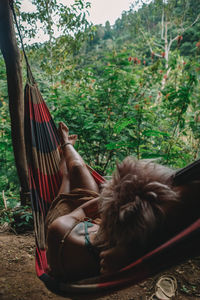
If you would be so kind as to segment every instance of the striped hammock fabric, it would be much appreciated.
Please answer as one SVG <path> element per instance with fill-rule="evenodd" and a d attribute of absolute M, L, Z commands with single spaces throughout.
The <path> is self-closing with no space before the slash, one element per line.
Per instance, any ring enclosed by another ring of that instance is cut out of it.
<path fill-rule="evenodd" d="M 38 277 L 44 282 L 48 289 L 56 293 L 68 296 L 69 293 L 78 292 L 83 293 L 98 292 L 113 288 L 120 288 L 125 285 L 137 283 L 178 262 L 192 255 L 196 255 L 200 253 L 200 244 L 197 242 L 200 236 L 200 219 L 187 228 L 182 232 L 162 245 L 121 270 L 110 275 L 91 278 L 72 283 L 61 282 L 56 279 L 49 276 L 46 257 L 44 224 L 46 215 L 52 200 L 54 199 L 58 192 L 61 182 L 61 177 L 59 173 L 59 162 L 60 158 L 59 151 L 59 145 L 60 145 L 58 132 L 47 107 L 38 89 L 37 84 L 27 84 L 25 88 L 25 136 L 29 169 L 29 179 L 36 240 L 36 272 Z M 100 184 L 105 180 L 97 173 L 88 167 L 96 181 Z M 179 172 L 179 178 L 183 173 Z"/>

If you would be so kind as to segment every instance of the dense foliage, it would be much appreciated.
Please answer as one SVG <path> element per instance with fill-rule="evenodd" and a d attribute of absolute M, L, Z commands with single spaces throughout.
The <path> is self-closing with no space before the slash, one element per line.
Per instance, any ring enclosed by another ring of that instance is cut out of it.
<path fill-rule="evenodd" d="M 54 0 L 44 1 L 33 1 L 37 6 L 37 13 L 32 15 L 22 14 L 23 19 L 27 19 L 32 26 L 31 34 L 35 34 L 36 18 L 44 23 L 45 31 L 49 36 L 49 40 L 45 43 L 26 46 L 33 72 L 56 123 L 62 120 L 68 124 L 72 133 L 77 133 L 79 137 L 77 148 L 88 164 L 104 175 L 110 174 L 115 166 L 116 161 L 121 161 L 126 155 L 132 155 L 138 158 L 153 158 L 162 163 L 176 168 L 180 168 L 199 157 L 200 137 L 200 98 L 199 94 L 200 80 L 200 43 L 199 39 L 200 21 L 200 6 L 196 1 L 172 0 L 167 1 L 155 0 L 149 4 L 145 4 L 136 12 L 134 7 L 120 17 L 112 27 L 108 21 L 105 25 L 89 25 L 82 10 L 89 8 L 89 3 L 84 7 L 82 1 L 76 1 L 77 6 L 66 9 Z M 11 144 L 5 69 L 3 64 L 3 60 L 0 56 L 0 101 L 1 118 L 0 123 L 0 161 L 0 192 L 5 191 L 5 197 L 13 199 L 17 193 L 17 183 Z M 56 38 L 51 28 L 54 11 L 59 12 L 59 23 L 61 35 Z M 50 4 L 48 13 L 41 4 L 43 2 Z"/>

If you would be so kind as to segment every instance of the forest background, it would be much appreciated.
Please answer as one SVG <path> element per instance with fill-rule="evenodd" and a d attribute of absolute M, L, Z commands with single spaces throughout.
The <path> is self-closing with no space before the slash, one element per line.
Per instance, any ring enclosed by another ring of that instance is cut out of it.
<path fill-rule="evenodd" d="M 76 147 L 87 163 L 103 175 L 110 175 L 115 167 L 116 161 L 120 161 L 129 154 L 141 159 L 155 159 L 160 163 L 176 168 L 180 168 L 199 158 L 200 154 L 200 1 L 192 0 L 169 0 L 139 1 L 134 1 L 130 10 L 123 13 L 113 26 L 107 21 L 104 26 L 90 24 L 87 20 L 87 13 L 90 3 L 82 0 L 78 0 L 68 7 L 55 0 L 31 0 L 37 9 L 35 13 L 23 13 L 20 9 L 20 1 L 16 1 L 16 10 L 21 31 L 24 37 L 33 38 L 39 30 L 38 23 L 42 24 L 43 31 L 48 37 L 48 41 L 38 44 L 25 45 L 32 71 L 44 98 L 56 123 L 63 121 L 70 127 L 70 132 L 78 134 L 79 138 Z M 0 209 L 4 209 L 5 199 L 8 206 L 12 208 L 19 203 L 19 186 L 12 147 L 6 76 L 6 71 L 3 58 L 0 53 Z M 23 58 L 23 53 L 20 49 L 23 63 L 24 84 L 26 81 L 26 70 Z M 4 222 L 11 217 L 5 213 L 0 222 Z M 25 19 L 30 26 L 24 26 Z M 59 37 L 54 33 L 59 29 Z"/>

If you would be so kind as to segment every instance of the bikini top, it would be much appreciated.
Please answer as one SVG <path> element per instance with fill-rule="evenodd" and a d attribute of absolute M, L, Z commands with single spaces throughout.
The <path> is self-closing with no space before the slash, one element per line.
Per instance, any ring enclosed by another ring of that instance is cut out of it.
<path fill-rule="evenodd" d="M 88 219 L 83 221 L 85 230 L 85 245 L 90 253 L 92 254 L 95 259 L 95 260 L 99 261 L 100 260 L 99 255 L 99 249 L 91 243 L 89 234 L 88 229 L 90 227 L 94 226 L 94 224 L 92 220 L 88 218 Z"/>

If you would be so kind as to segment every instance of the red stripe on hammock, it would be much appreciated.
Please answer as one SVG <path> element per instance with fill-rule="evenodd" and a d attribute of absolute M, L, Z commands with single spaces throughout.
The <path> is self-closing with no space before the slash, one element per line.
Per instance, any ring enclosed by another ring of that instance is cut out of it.
<path fill-rule="evenodd" d="M 39 169 L 35 171 L 37 172 L 36 173 L 35 178 L 36 176 L 37 180 L 34 179 L 33 171 L 31 166 L 29 166 L 29 180 L 30 190 L 37 190 L 38 194 L 42 200 L 43 200 L 46 202 L 51 203 L 57 195 L 60 187 L 61 181 L 61 175 L 59 171 L 57 173 L 50 175 L 45 174 L 45 175 L 41 173 Z M 51 189 L 50 190 L 49 185 L 51 185 Z M 38 185 L 37 183 L 38 181 Z"/>
<path fill-rule="evenodd" d="M 95 180 L 97 184 L 101 184 L 105 182 L 106 181 L 104 177 L 103 177 L 92 168 L 88 165 L 86 164 L 87 167 L 91 174 Z"/>
<path fill-rule="evenodd" d="M 44 101 L 40 103 L 37 104 L 33 104 L 32 101 L 29 100 L 30 119 L 32 121 L 40 123 L 44 122 L 48 122 L 52 119 L 48 109 Z"/>
<path fill-rule="evenodd" d="M 92 174 L 93 177 L 98 184 L 101 184 L 105 182 L 105 179 L 99 174 L 95 171 L 93 170 L 91 174 Z"/>
<path fill-rule="evenodd" d="M 57 195 L 61 182 L 60 172 L 58 172 L 55 174 L 50 175 L 41 173 L 40 170 L 37 170 L 37 174 L 38 178 L 40 194 L 42 198 L 45 202 L 51 203 Z M 50 186 L 52 187 L 50 191 Z"/>
<path fill-rule="evenodd" d="M 35 267 L 37 276 L 40 277 L 42 274 L 47 273 L 48 273 L 48 266 L 46 256 L 46 250 L 44 250 L 36 248 L 36 256 Z"/>

